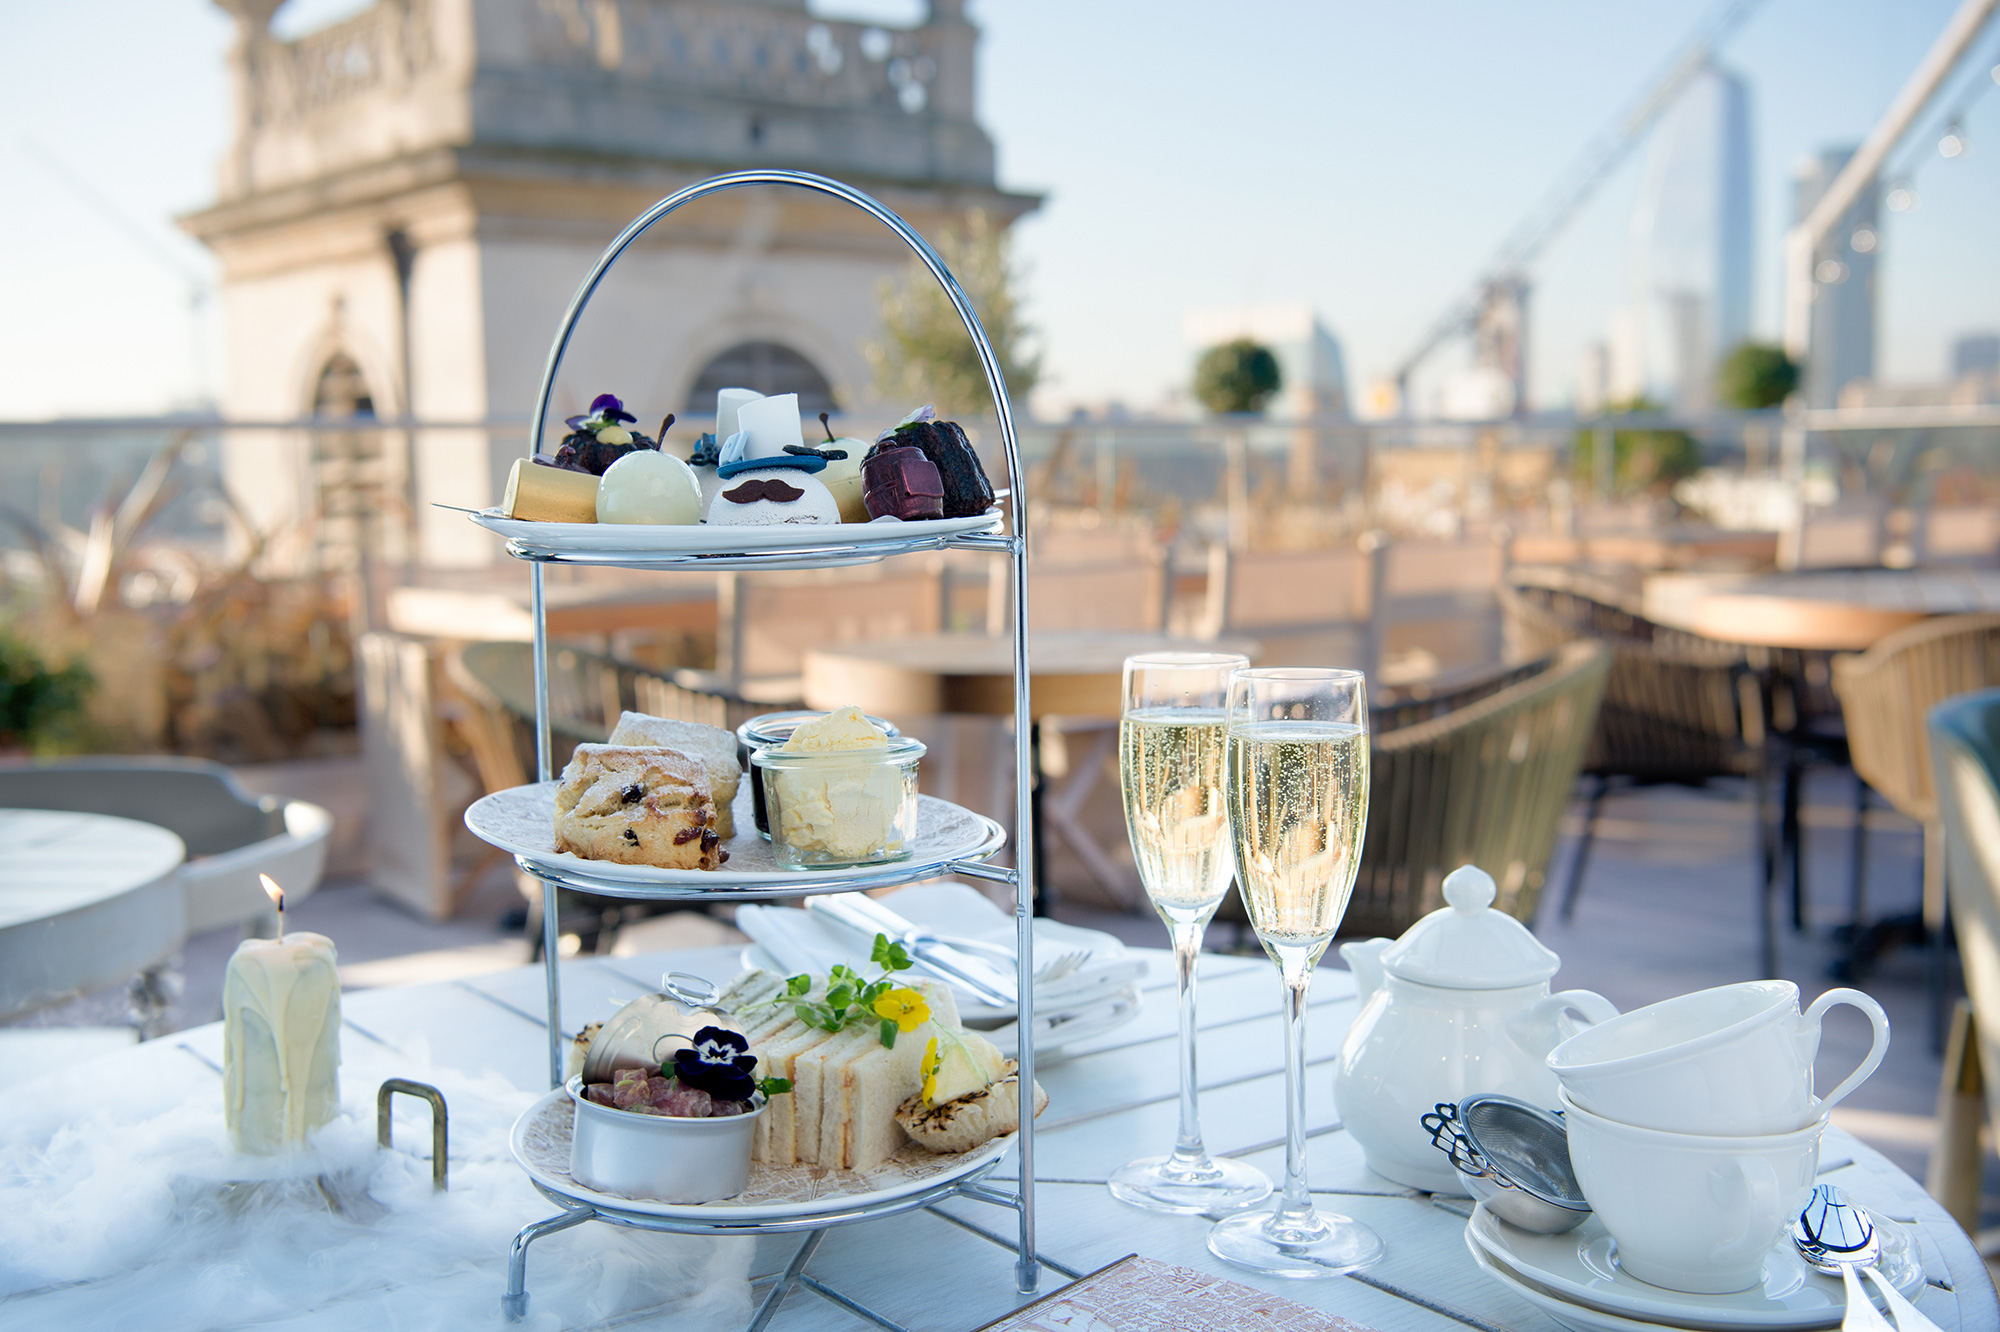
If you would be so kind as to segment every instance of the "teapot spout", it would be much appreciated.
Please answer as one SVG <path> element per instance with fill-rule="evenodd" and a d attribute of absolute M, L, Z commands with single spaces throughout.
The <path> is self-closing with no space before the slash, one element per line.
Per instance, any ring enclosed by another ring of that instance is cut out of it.
<path fill-rule="evenodd" d="M 1384 971 L 1381 961 L 1382 953 L 1394 942 L 1383 936 L 1370 939 L 1346 942 L 1339 946 L 1340 955 L 1356 979 L 1359 1000 L 1364 1004 L 1383 987 Z"/>

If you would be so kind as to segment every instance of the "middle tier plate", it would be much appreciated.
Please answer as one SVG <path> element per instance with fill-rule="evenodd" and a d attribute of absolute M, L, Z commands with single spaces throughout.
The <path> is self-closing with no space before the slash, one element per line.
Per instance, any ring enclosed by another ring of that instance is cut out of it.
<path fill-rule="evenodd" d="M 984 860 L 1005 845 L 1006 833 L 996 821 L 935 797 L 919 796 L 917 831 L 908 859 L 843 869 L 795 870 L 778 867 L 769 844 L 755 833 L 749 781 L 742 782 L 732 808 L 737 834 L 722 845 L 730 857 L 723 867 L 710 871 L 670 869 L 593 860 L 555 849 L 554 799 L 559 783 L 552 781 L 501 790 L 478 800 L 465 813 L 465 824 L 476 836 L 566 885 L 605 895 L 635 897 L 699 897 L 733 893 L 749 897 L 799 896 L 899 884 L 951 874 L 962 863 Z"/>

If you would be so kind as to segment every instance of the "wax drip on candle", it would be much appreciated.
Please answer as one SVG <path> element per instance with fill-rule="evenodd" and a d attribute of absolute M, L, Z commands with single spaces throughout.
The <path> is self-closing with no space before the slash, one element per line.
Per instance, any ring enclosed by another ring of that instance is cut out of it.
<path fill-rule="evenodd" d="M 284 936 L 284 893 L 281 887 L 267 874 L 260 873 L 259 877 L 264 890 L 275 905 L 277 916 L 277 939 L 282 940 Z"/>

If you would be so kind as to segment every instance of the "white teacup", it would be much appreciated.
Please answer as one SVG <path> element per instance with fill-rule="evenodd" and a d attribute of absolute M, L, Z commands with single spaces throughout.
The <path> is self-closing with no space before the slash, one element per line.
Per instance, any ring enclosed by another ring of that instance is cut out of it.
<path fill-rule="evenodd" d="M 1878 1002 L 1853 989 L 1829 989 L 1801 1015 L 1798 988 L 1788 981 L 1766 980 L 1728 985 L 1679 996 L 1590 1026 L 1556 1046 L 1547 1058 L 1564 1091 L 1584 1110 L 1624 1124 L 1685 1134 L 1758 1135 L 1786 1133 L 1807 1126 L 1853 1090 L 1877 1068 L 1888 1048 L 1889 1022 Z M 1874 1043 L 1858 1067 L 1827 1096 L 1814 1099 L 1814 1067 L 1824 1014 L 1838 1003 L 1855 1007 L 1870 1019 Z"/>
<path fill-rule="evenodd" d="M 1615 1122 L 1581 1109 L 1567 1093 L 1561 1094 L 1572 1164 L 1585 1197 L 1617 1244 L 1616 1261 L 1625 1272 L 1652 1285 L 1684 1292 L 1719 1294 L 1751 1289 L 1761 1283 L 1765 1261 L 1809 1196 L 1815 1180 L 1824 1115 L 1803 1129 L 1780 1135 L 1727 1137 L 1669 1133 Z"/>

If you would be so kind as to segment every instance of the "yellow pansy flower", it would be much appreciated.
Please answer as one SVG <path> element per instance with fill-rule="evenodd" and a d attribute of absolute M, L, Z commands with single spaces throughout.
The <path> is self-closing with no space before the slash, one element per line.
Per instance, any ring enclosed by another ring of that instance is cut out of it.
<path fill-rule="evenodd" d="M 925 1106 L 933 1105 L 936 1086 L 936 1078 L 941 1063 L 938 1038 L 933 1036 L 928 1043 L 920 1066 L 922 1075 L 921 1095 Z"/>
<path fill-rule="evenodd" d="M 900 1032 L 907 1034 L 931 1019 L 928 1005 L 922 994 L 910 988 L 896 988 L 883 993 L 874 1001 L 873 1008 L 878 1017 L 895 1022 Z"/>

